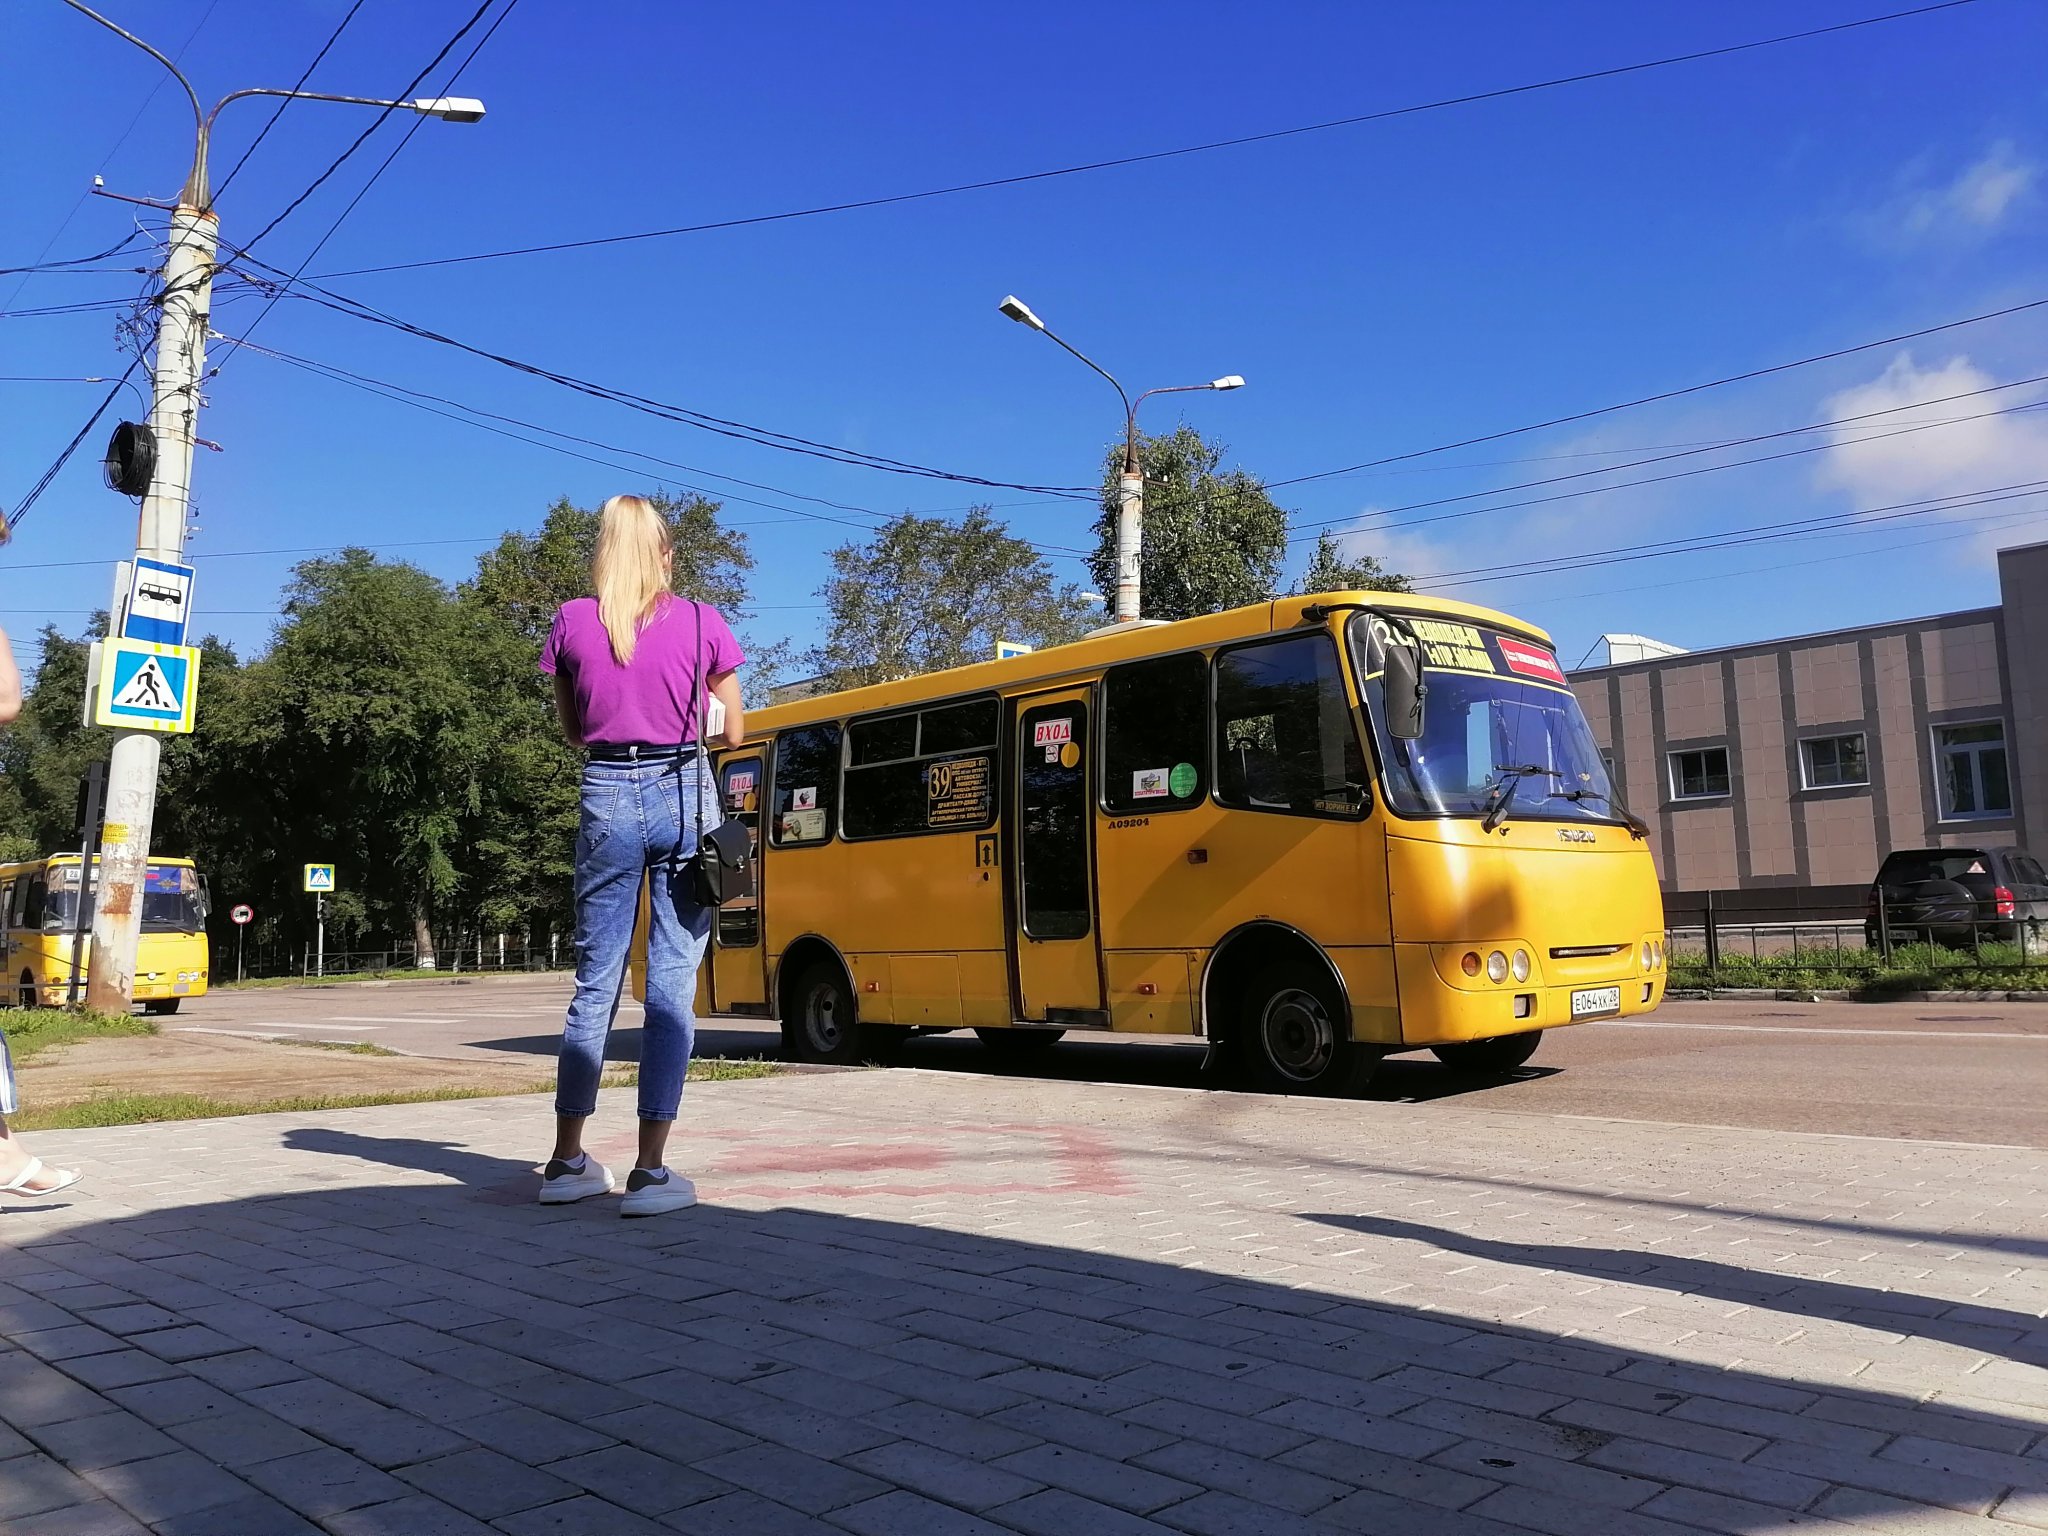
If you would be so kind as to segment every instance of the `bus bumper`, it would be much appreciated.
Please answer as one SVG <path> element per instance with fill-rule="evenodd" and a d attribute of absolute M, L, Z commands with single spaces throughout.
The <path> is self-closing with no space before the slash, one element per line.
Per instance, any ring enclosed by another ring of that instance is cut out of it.
<path fill-rule="evenodd" d="M 1533 966 L 1528 981 L 1492 983 L 1484 975 L 1468 979 L 1459 968 L 1459 958 L 1471 948 L 1483 957 L 1498 947 L 1512 953 L 1513 945 L 1394 945 L 1402 1045 L 1423 1046 L 1489 1038 L 1610 1018 L 1639 1016 L 1653 1011 L 1662 1002 L 1667 978 L 1663 969 L 1643 969 L 1639 964 L 1640 944 L 1595 965 L 1573 962 L 1568 975 L 1551 975 Z"/>

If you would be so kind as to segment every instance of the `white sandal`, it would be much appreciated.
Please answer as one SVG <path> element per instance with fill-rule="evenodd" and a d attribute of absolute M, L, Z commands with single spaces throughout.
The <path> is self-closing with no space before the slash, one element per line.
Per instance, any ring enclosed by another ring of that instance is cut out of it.
<path fill-rule="evenodd" d="M 58 1181 L 46 1187 L 34 1188 L 28 1186 L 47 1168 L 41 1159 L 32 1156 L 20 1173 L 12 1180 L 0 1185 L 0 1193 L 12 1194 L 27 1199 L 39 1199 L 53 1195 L 79 1182 L 82 1176 L 78 1171 L 60 1169 L 48 1170 L 58 1175 Z"/>

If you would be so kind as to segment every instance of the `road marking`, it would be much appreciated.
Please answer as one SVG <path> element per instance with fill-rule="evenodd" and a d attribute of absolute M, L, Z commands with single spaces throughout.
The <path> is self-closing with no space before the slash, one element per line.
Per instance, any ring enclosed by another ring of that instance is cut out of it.
<path fill-rule="evenodd" d="M 261 1030 L 284 1029 L 296 1030 L 325 1029 L 329 1025 L 324 1022 L 250 1021 L 235 1021 L 246 1029 Z M 174 1026 L 174 1030 L 182 1032 L 205 1031 L 205 1026 Z M 377 1028 L 382 1026 L 371 1025 L 364 1027 Z"/>
<path fill-rule="evenodd" d="M 1840 1035 L 1891 1038 L 1951 1039 L 1998 1039 L 2048 1041 L 2048 1033 L 2031 1034 L 2011 1032 L 1902 1030 L 1755 1025 L 1606 1020 L 1594 1022 L 1600 1027 L 1607 1027 L 1652 1030 Z"/>
<path fill-rule="evenodd" d="M 263 1025 L 254 1029 L 240 1030 L 201 1026 L 177 1026 L 173 1032 L 184 1033 L 196 1033 L 264 1040 L 279 1040 L 293 1037 L 264 1032 L 268 1030 L 281 1029 L 302 1030 L 322 1027 L 314 1025 Z M 362 1042 L 335 1037 L 331 1037 L 334 1043 L 358 1044 Z"/>
<path fill-rule="evenodd" d="M 449 1024 L 463 1022 L 462 1016 L 433 1015 L 429 1016 L 413 1015 L 409 1016 L 328 1016 L 328 1022 L 341 1022 L 372 1025 L 411 1024 Z"/>

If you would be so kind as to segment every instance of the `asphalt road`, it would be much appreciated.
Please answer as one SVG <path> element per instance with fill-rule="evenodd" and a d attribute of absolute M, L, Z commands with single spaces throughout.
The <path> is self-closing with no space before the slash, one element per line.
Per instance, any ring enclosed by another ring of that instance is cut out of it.
<path fill-rule="evenodd" d="M 1375 1079 L 1367 1102 L 1418 1105 L 1454 1097 L 1488 1108 L 1537 1114 L 2048 1147 L 2048 1004 L 1673 1002 L 1648 1020 L 1586 1024 L 1550 1033 L 1531 1064 L 1504 1080 L 1454 1074 L 1426 1054 L 1390 1058 Z M 220 991 L 188 1004 L 166 1027 L 261 1036 L 364 1041 L 418 1056 L 499 1059 L 506 1053 L 552 1055 L 569 989 L 566 976 Z M 1070 1035 L 1027 1075 L 1191 1089 L 1206 1087 L 1201 1045 Z M 902 1066 L 993 1074 L 998 1070 L 970 1032 L 919 1037 L 902 1051 Z M 700 1023 L 698 1054 L 731 1057 L 774 1056 L 780 1044 L 774 1025 L 722 1016 Z M 629 999 L 621 1011 L 609 1054 L 623 1061 L 638 1057 L 640 1011 Z"/>

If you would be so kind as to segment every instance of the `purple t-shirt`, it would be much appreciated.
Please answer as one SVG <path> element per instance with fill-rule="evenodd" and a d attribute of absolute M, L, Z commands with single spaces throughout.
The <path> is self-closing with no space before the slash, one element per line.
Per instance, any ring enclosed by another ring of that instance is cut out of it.
<path fill-rule="evenodd" d="M 571 600 L 558 611 L 539 659 L 542 672 L 570 679 L 584 738 L 587 743 L 665 745 L 694 741 L 697 735 L 698 617 L 701 613 L 705 675 L 714 678 L 739 668 L 745 657 L 728 625 L 713 607 L 664 596 L 639 636 L 631 663 L 622 667 L 616 662 L 594 596 Z"/>

